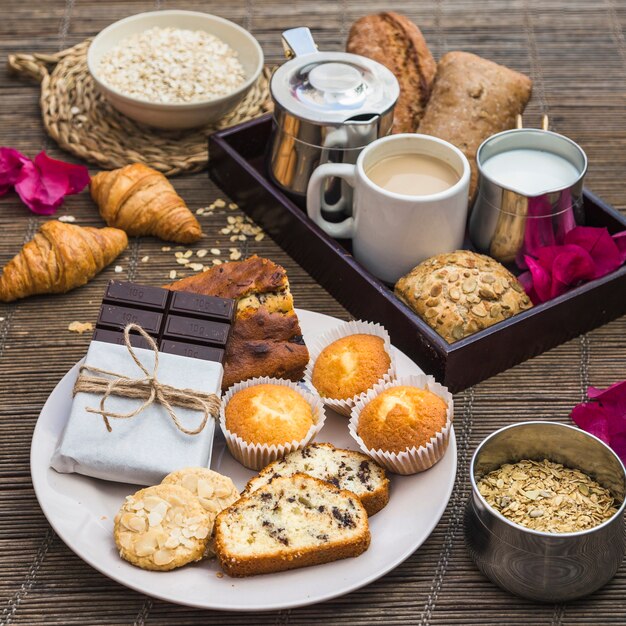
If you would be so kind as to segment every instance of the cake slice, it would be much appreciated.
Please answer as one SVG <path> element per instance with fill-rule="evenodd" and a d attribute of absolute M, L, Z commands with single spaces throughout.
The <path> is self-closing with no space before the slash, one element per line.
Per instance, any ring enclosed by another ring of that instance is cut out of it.
<path fill-rule="evenodd" d="M 266 485 L 244 496 L 218 515 L 215 525 L 215 551 L 223 571 L 229 575 L 238 577 L 269 573 L 325 563 L 362 554 L 369 547 L 370 537 L 367 513 L 360 501 L 352 492 L 340 489 L 325 481 L 301 473 L 276 478 Z"/>
<path fill-rule="evenodd" d="M 179 290 L 237 300 L 236 316 L 225 349 L 223 390 L 240 381 L 255 377 L 268 376 L 299 381 L 309 360 L 309 356 L 295 310 L 286 271 L 283 267 L 267 259 L 254 255 L 245 260 L 226 263 L 166 285 L 168 289 Z"/>
<path fill-rule="evenodd" d="M 335 448 L 331 443 L 314 443 L 302 449 L 294 451 L 283 458 L 270 464 L 248 482 L 245 489 L 246 494 L 266 485 L 275 478 L 301 473 L 330 482 L 338 488 L 350 491 L 359 497 L 369 516 L 381 510 L 389 502 L 389 482 L 385 470 L 366 455 L 360 452 Z"/>

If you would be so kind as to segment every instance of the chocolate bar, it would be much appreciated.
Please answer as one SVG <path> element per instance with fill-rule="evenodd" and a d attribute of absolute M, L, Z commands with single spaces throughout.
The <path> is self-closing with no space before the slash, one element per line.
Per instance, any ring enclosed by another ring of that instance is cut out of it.
<path fill-rule="evenodd" d="M 139 325 L 154 338 L 161 352 L 223 363 L 224 352 L 235 310 L 234 300 L 169 290 L 128 282 L 110 281 L 104 296 L 93 339 L 107 343 L 124 344 L 123 331 L 127 324 L 134 323 Z M 131 345 L 135 347 L 150 347 L 143 338 L 131 333 Z"/>

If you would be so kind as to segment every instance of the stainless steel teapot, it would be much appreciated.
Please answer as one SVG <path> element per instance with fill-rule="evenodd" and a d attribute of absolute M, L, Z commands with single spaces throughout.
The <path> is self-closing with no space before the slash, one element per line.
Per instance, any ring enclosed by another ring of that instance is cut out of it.
<path fill-rule="evenodd" d="M 382 65 L 368 58 L 344 52 L 318 52 L 309 28 L 294 28 L 283 33 L 283 43 L 289 60 L 276 70 L 271 79 L 270 88 L 274 104 L 274 126 L 268 157 L 268 171 L 274 182 L 304 207 L 308 182 L 313 171 L 322 163 L 355 163 L 361 150 L 372 141 L 389 133 L 392 126 L 394 108 L 399 95 L 399 85 L 393 73 Z M 322 205 L 325 211 L 341 219 L 351 212 L 352 189 L 339 179 L 330 178 L 323 192 Z"/>

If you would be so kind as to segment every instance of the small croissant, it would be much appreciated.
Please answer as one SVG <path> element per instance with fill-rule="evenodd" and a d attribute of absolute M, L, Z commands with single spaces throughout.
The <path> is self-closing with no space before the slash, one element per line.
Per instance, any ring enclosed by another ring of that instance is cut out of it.
<path fill-rule="evenodd" d="M 128 238 L 124 231 L 113 228 L 101 228 L 83 227 L 53 220 L 44 223 L 31 241 L 25 244 L 20 252 L 6 265 L 0 278 L 0 301 L 7 302 L 37 294 L 50 293 L 63 293 L 85 284 L 118 256 L 128 246 Z"/>
<path fill-rule="evenodd" d="M 187 244 L 197 241 L 202 235 L 200 224 L 163 174 L 145 165 L 137 163 L 114 170 L 101 172 L 92 177 L 90 185 L 91 196 L 98 206 L 101 216 L 109 226 L 122 229 L 130 236 L 152 235 L 164 240 Z"/>

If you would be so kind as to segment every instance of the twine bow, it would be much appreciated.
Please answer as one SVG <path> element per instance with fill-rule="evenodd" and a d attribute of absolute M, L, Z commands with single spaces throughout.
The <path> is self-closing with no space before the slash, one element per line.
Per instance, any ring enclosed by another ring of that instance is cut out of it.
<path fill-rule="evenodd" d="M 173 422 L 180 431 L 189 435 L 199 434 L 204 428 L 209 418 L 219 413 L 220 399 L 214 394 L 183 388 L 177 388 L 160 382 L 157 378 L 159 359 L 158 347 L 153 339 L 140 325 L 130 323 L 124 329 L 125 345 L 135 363 L 145 375 L 143 378 L 132 378 L 99 368 L 85 365 L 81 366 L 73 391 L 74 395 L 80 392 L 102 394 L 99 409 L 87 406 L 86 411 L 101 415 L 108 431 L 112 431 L 109 419 L 128 419 L 134 417 L 155 402 L 164 406 Z M 154 352 L 154 366 L 152 374 L 139 360 L 130 343 L 129 332 L 136 329 L 148 343 Z M 105 409 L 105 403 L 111 394 L 136 399 L 145 399 L 144 403 L 136 409 L 127 413 L 116 413 Z M 202 423 L 195 429 L 187 429 L 181 423 L 171 405 L 185 408 L 204 411 Z"/>

